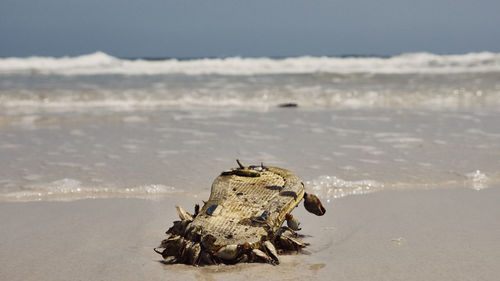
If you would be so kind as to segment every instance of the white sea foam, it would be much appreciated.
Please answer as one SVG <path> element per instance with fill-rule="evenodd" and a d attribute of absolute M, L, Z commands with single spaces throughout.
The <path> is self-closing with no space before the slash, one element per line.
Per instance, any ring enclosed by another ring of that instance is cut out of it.
<path fill-rule="evenodd" d="M 401 108 L 450 109 L 473 107 L 480 107 L 497 108 L 500 104 L 500 92 L 490 92 L 486 97 L 475 97 L 473 92 L 466 92 L 461 95 L 450 95 L 450 99 L 444 101 L 437 95 L 431 92 L 399 93 L 381 93 L 374 97 L 362 92 L 353 93 L 348 91 L 317 93 L 298 93 L 278 91 L 270 95 L 257 90 L 251 93 L 245 92 L 236 95 L 231 92 L 226 92 L 221 88 L 219 92 L 203 94 L 187 91 L 182 95 L 172 95 L 168 93 L 150 93 L 146 87 L 134 96 L 122 98 L 120 90 L 109 90 L 103 89 L 104 95 L 93 98 L 82 99 L 79 90 L 69 90 L 61 95 L 50 93 L 50 99 L 40 99 L 37 91 L 32 91 L 31 95 L 27 97 L 20 96 L 15 92 L 0 93 L 0 108 L 5 108 L 4 113 L 14 113 L 35 114 L 41 112 L 57 112 L 99 110 L 104 109 L 115 111 L 133 111 L 139 109 L 186 108 L 233 108 L 264 109 L 273 108 L 280 104 L 292 101 L 304 108 L 325 108 L 348 109 L 379 108 Z M 29 127 L 33 125 L 37 118 L 30 118 L 21 120 L 14 125 Z M 137 118 L 122 120 L 128 123 L 148 120 Z M 417 139 L 406 139 L 405 143 L 417 142 Z M 388 138 L 380 140 L 387 142 L 394 141 Z M 432 105 L 428 105 L 430 101 L 435 101 Z M 402 94 L 407 98 L 401 99 Z"/>
<path fill-rule="evenodd" d="M 104 109 L 127 111 L 141 109 L 226 107 L 231 108 L 267 108 L 286 103 L 295 103 L 304 108 L 422 108 L 451 109 L 472 107 L 497 108 L 500 104 L 500 96 L 498 78 L 500 74 L 500 53 L 481 53 L 451 56 L 440 56 L 428 54 L 410 54 L 387 58 L 354 58 L 304 57 L 281 59 L 251 58 L 202 59 L 185 61 L 171 60 L 154 61 L 117 59 L 102 53 L 72 58 L 0 58 L 0 110 L 9 113 L 35 114 L 44 111 L 57 112 L 97 110 Z M 411 72 L 434 73 L 448 73 L 442 76 L 430 75 L 399 75 Z M 25 119 L 26 128 L 35 124 L 40 120 Z M 122 121 L 126 122 L 149 121 L 139 117 Z M 365 73 L 395 73 L 380 76 Z M 499 71 L 496 73 L 476 73 L 480 71 Z M 161 74 L 161 76 L 150 76 L 146 74 Z M 45 74 L 68 75 L 63 77 Z M 314 133 L 322 133 L 317 127 Z M 109 76 L 104 74 L 125 74 Z M 218 74 L 214 75 L 199 75 L 195 74 Z"/>
<path fill-rule="evenodd" d="M 0 201 L 67 201 L 92 198 L 135 198 L 150 199 L 182 192 L 183 191 L 173 187 L 157 184 L 146 185 L 129 188 L 121 188 L 97 186 L 92 187 L 83 185 L 79 180 L 65 178 L 45 184 L 36 184 L 24 187 L 20 190 L 0 194 Z"/>
<path fill-rule="evenodd" d="M 305 182 L 306 191 L 315 194 L 321 199 L 329 202 L 334 199 L 355 195 L 361 195 L 384 190 L 423 190 L 449 188 L 455 188 L 460 186 L 460 182 L 453 180 L 441 181 L 429 183 L 405 182 L 382 183 L 374 180 L 367 180 L 349 181 L 341 179 L 335 176 L 330 176 L 324 175 Z M 493 185 L 498 184 L 500 178 L 496 177 L 491 178 L 482 172 L 478 170 L 464 175 L 466 179 L 464 183 L 465 187 L 476 190 L 482 190 L 488 188 L 490 184 Z M 430 163 L 419 163 L 417 164 L 426 166 Z"/>
<path fill-rule="evenodd" d="M 219 58 L 211 58 L 187 60 L 168 59 L 155 61 L 138 59 L 134 60 L 120 59 L 101 52 L 74 57 L 57 57 L 0 58 L 0 74 L 24 73 L 32 74 L 86 75 L 109 74 L 139 75 L 174 74 L 198 75 L 207 74 L 232 75 L 287 74 L 310 73 L 449 73 L 474 72 L 500 72 L 500 53 L 485 52 L 456 55 L 439 55 L 427 53 L 412 53 L 395 56 L 389 58 L 371 57 L 314 57 L 308 56 L 279 59 L 265 58 L 243 58 L 239 57 Z"/>
<path fill-rule="evenodd" d="M 479 170 L 476 170 L 476 171 L 466 174 L 466 176 L 468 180 L 466 184 L 466 186 L 471 188 L 475 190 L 481 190 L 487 188 L 488 186 L 487 184 L 489 179 L 486 175 Z"/>
<path fill-rule="evenodd" d="M 371 180 L 349 181 L 344 180 L 333 176 L 328 176 L 324 175 L 310 181 L 305 182 L 306 189 L 307 191 L 315 194 L 328 202 L 332 199 L 340 198 L 351 195 L 356 195 L 365 194 L 384 189 L 384 184 Z"/>

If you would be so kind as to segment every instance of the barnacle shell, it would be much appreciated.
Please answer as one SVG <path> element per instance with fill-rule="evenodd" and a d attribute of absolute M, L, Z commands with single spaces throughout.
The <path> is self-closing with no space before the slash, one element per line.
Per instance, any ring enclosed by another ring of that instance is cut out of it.
<path fill-rule="evenodd" d="M 263 244 L 269 255 L 274 261 L 277 264 L 279 264 L 279 261 L 278 254 L 275 247 L 271 242 L 266 240 Z"/>
<path fill-rule="evenodd" d="M 321 216 L 325 214 L 326 210 L 317 196 L 313 194 L 306 193 L 304 196 L 304 206 L 308 212 L 312 213 L 318 216 Z"/>
<path fill-rule="evenodd" d="M 306 247 L 308 244 L 303 242 L 295 236 L 296 235 L 291 232 L 292 231 L 286 230 L 279 235 L 278 239 L 280 248 L 287 250 L 293 250 L 297 251 L 302 248 Z"/>
<path fill-rule="evenodd" d="M 190 214 L 184 209 L 180 206 L 176 205 L 176 207 L 177 213 L 180 219 L 183 220 L 191 221 L 193 220 L 193 216 Z"/>
<path fill-rule="evenodd" d="M 185 253 L 187 261 L 185 261 L 189 264 L 194 265 L 198 263 L 200 254 L 201 252 L 201 246 L 198 244 L 200 243 L 191 243 L 187 246 L 186 247 L 186 251 Z"/>
<path fill-rule="evenodd" d="M 285 216 L 288 227 L 293 230 L 296 231 L 300 230 L 299 226 L 300 224 L 296 218 L 291 214 L 288 214 Z"/>
<path fill-rule="evenodd" d="M 190 221 L 184 220 L 180 220 L 182 221 L 174 221 L 174 225 L 167 230 L 166 234 L 181 235 L 183 235 L 185 232 L 187 226 L 189 225 Z"/>
<path fill-rule="evenodd" d="M 228 261 L 235 260 L 238 255 L 238 245 L 227 245 L 225 246 L 224 246 L 215 253 L 216 257 L 223 259 Z"/>
<path fill-rule="evenodd" d="M 179 236 L 174 236 L 167 239 L 163 240 L 160 247 L 165 248 L 163 252 L 162 253 L 162 257 L 165 258 L 169 256 L 176 256 L 180 253 L 183 248 L 185 244 L 185 240 L 183 237 Z"/>
<path fill-rule="evenodd" d="M 264 252 L 258 249 L 254 249 L 253 248 L 252 253 L 256 259 L 257 260 L 258 260 L 270 263 L 272 262 L 272 259 Z"/>
<path fill-rule="evenodd" d="M 202 251 L 200 255 L 200 263 L 207 265 L 212 265 L 216 264 L 216 262 L 214 258 L 211 253 L 210 253 L 206 251 Z"/>
<path fill-rule="evenodd" d="M 201 244 L 204 248 L 205 249 L 210 251 L 214 251 L 215 249 L 214 242 L 215 244 L 216 239 L 213 235 L 209 234 L 208 234 L 204 236 L 203 237 L 201 240 Z"/>

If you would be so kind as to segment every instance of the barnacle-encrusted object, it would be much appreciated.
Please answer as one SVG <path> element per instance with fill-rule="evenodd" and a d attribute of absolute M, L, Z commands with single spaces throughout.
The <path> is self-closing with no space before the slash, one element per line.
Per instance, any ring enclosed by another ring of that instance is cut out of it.
<path fill-rule="evenodd" d="M 166 232 L 169 237 L 162 241 L 161 245 L 154 250 L 162 256 L 166 263 L 182 263 L 194 265 L 209 265 L 222 263 L 231 264 L 242 262 L 265 262 L 273 264 L 279 264 L 278 253 L 285 251 L 297 251 L 308 245 L 300 240 L 294 230 L 282 225 L 286 217 L 298 204 L 304 196 L 305 192 L 304 185 L 299 177 L 287 170 L 275 167 L 269 167 L 262 165 L 245 167 L 237 160 L 239 167 L 221 173 L 212 184 L 211 194 L 209 199 L 200 210 L 199 206 L 195 206 L 195 212 L 192 216 L 180 206 L 176 206 L 180 221 L 175 221 L 173 226 Z"/>

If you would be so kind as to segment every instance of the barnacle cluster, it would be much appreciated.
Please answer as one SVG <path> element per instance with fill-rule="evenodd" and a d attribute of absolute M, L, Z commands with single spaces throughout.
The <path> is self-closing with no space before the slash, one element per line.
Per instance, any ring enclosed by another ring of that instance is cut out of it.
<path fill-rule="evenodd" d="M 221 173 L 213 182 L 210 198 L 201 208 L 196 203 L 194 213 L 190 214 L 180 206 L 175 206 L 180 220 L 175 221 L 166 233 L 168 236 L 155 251 L 163 257 L 165 263 L 180 263 L 194 265 L 235 264 L 241 262 L 261 262 L 273 264 L 279 264 L 279 254 L 289 251 L 299 251 L 308 245 L 299 239 L 297 232 L 299 223 L 290 213 L 304 197 L 304 205 L 307 210 L 317 215 L 323 215 L 325 211 L 318 198 L 311 194 L 306 194 L 302 181 L 294 174 L 284 169 L 273 167 L 266 167 L 262 165 L 245 167 L 237 160 L 239 167 Z M 283 225 L 286 219 L 288 227 Z"/>
<path fill-rule="evenodd" d="M 191 215 L 182 208 L 177 206 L 178 213 L 181 220 L 174 221 L 174 225 L 165 233 L 170 236 L 163 240 L 158 248 L 154 248 L 156 252 L 163 256 L 165 263 L 182 263 L 192 265 L 212 265 L 221 263 L 228 264 L 233 264 L 241 262 L 261 262 L 273 264 L 279 264 L 279 254 L 288 251 L 298 251 L 308 245 L 299 239 L 297 233 L 289 227 L 285 226 L 281 227 L 277 233 L 270 233 L 269 237 L 264 236 L 259 242 L 255 243 L 246 242 L 239 244 L 217 245 L 215 236 L 209 233 L 203 234 L 203 230 L 198 227 L 191 227 L 192 221 L 196 218 L 197 214 Z"/>

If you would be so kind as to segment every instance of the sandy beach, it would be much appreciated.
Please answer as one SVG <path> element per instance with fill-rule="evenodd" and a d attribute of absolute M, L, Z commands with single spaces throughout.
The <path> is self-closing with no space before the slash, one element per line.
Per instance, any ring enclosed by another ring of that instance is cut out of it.
<path fill-rule="evenodd" d="M 500 219 L 500 130 L 498 54 L 486 53 L 457 56 L 438 56 L 426 54 L 403 55 L 391 58 L 318 58 L 300 57 L 287 60 L 255 58 L 145 61 L 119 59 L 100 53 L 83 57 L 62 59 L 38 58 L 4 59 L 0 82 L 0 280 L 310 280 L 497 280 L 500 275 Z M 303 240 L 311 244 L 301 254 L 282 255 L 280 265 L 246 264 L 199 267 L 163 264 L 153 249 L 165 238 L 165 232 L 177 218 L 175 204 L 191 211 L 194 205 L 208 199 L 212 182 L 223 171 L 236 166 L 236 158 L 246 165 L 261 164 L 286 168 L 301 177 L 308 192 L 315 194 L 322 200 L 327 210 L 326 216 L 317 217 L 306 212 L 301 204 L 292 212 L 302 223 Z M 298 107 L 280 108 L 282 102 L 296 103 Z M 346 73 L 334 71 L 340 66 L 349 66 Z M 357 73 L 359 68 L 368 68 L 371 72 Z"/>
<path fill-rule="evenodd" d="M 411 191 L 385 191 L 367 195 L 346 197 L 326 204 L 327 214 L 323 217 L 316 217 L 306 212 L 301 204 L 294 213 L 302 222 L 304 240 L 311 244 L 303 254 L 282 256 L 281 265 L 248 264 L 195 267 L 183 265 L 167 265 L 160 263 L 160 257 L 152 250 L 163 237 L 163 233 L 177 217 L 173 205 L 180 204 L 186 207 L 200 201 L 192 198 L 175 197 L 161 200 L 117 199 L 93 199 L 65 202 L 0 203 L 0 251 L 1 275 L 3 280 L 137 280 L 141 279 L 162 280 L 244 280 L 248 278 L 274 280 L 423 280 L 495 280 L 500 272 L 497 263 L 500 258 L 500 222 L 497 217 L 500 189 L 496 187 L 481 191 L 458 189 Z"/>
<path fill-rule="evenodd" d="M 308 280 L 335 281 L 500 281 L 500 1 L 264 1 L 182 1 L 176 0 L 132 1 L 0 0 L 0 281 L 147 281 L 151 280 L 264 281 Z M 281 252 L 303 246 L 300 252 Z M 298 230 L 298 237 L 284 225 Z"/>

